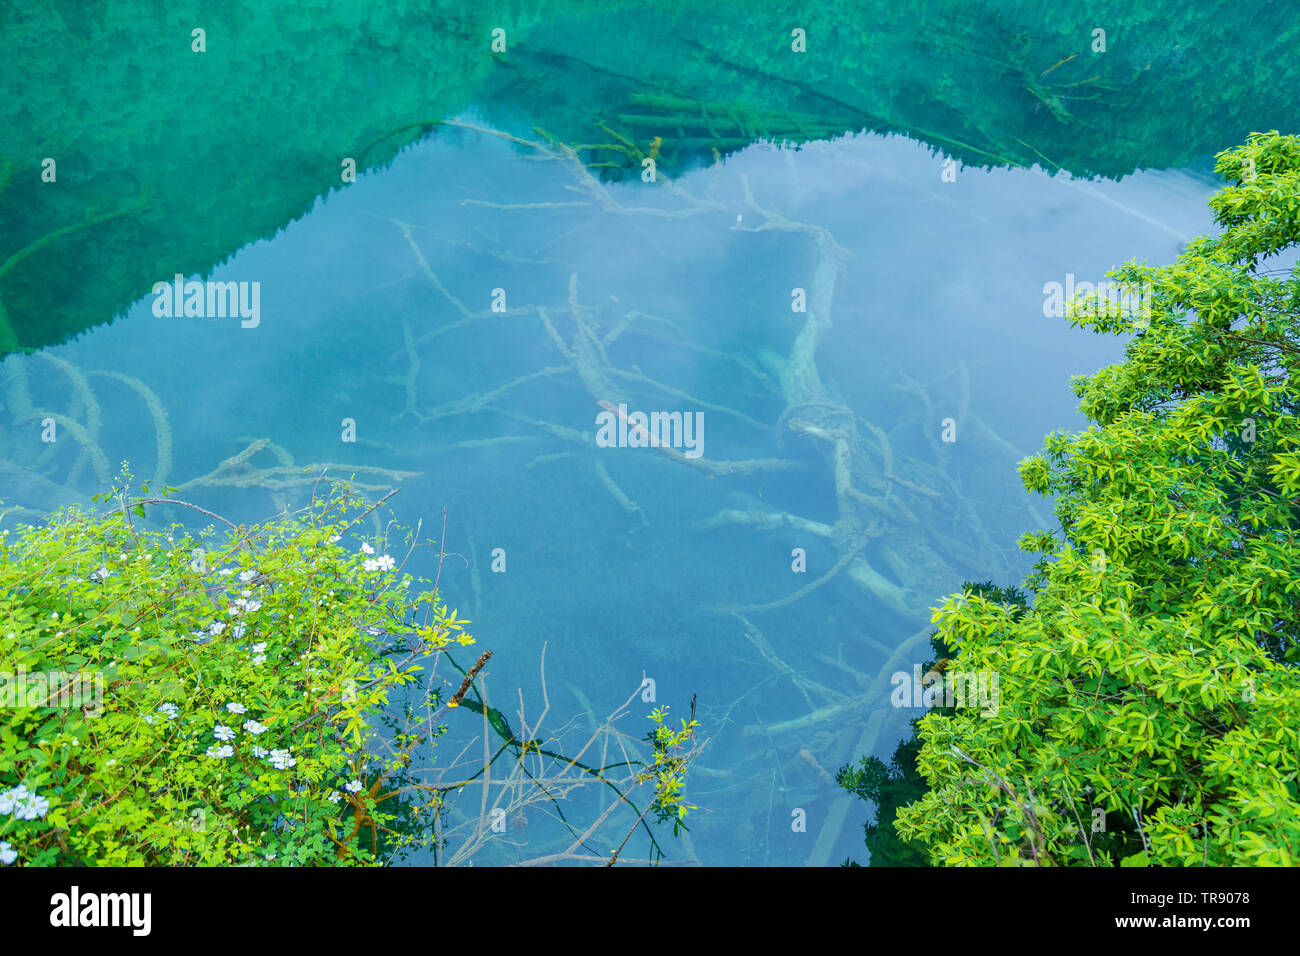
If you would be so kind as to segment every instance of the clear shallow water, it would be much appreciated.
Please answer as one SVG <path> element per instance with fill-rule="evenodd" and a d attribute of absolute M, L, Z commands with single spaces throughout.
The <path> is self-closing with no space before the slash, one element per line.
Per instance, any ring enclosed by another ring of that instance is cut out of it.
<path fill-rule="evenodd" d="M 543 647 L 555 730 L 569 721 L 580 743 L 589 707 L 603 717 L 652 676 L 659 701 L 684 717 L 695 694 L 708 744 L 688 788 L 696 813 L 689 851 L 667 840 L 673 854 L 713 864 L 795 864 L 864 858 L 860 829 L 867 807 L 848 800 L 822 775 L 870 751 L 887 758 L 913 715 L 869 696 L 854 674 L 874 679 L 890 652 L 927 625 L 927 607 L 971 578 L 1017 583 L 1027 564 L 1013 546 L 1019 533 L 1049 524 L 1050 506 L 1022 493 L 1014 466 L 1052 428 L 1081 426 L 1067 379 L 1119 359 L 1122 346 L 1043 316 L 1044 283 L 1091 279 L 1130 258 L 1168 262 L 1186 239 L 1212 230 L 1204 200 L 1213 187 L 1201 172 L 1141 172 L 1118 182 L 1083 183 L 1021 169 L 959 170 L 955 183 L 942 181 L 942 158 L 903 136 L 853 135 L 796 150 L 757 145 L 677 180 L 681 193 L 640 181 L 586 188 L 574 169 L 488 134 L 445 128 L 325 201 L 272 239 L 248 245 L 206 279 L 261 282 L 261 324 L 244 330 L 235 319 L 156 318 L 148 295 L 120 320 L 49 352 L 84 370 L 112 369 L 148 385 L 168 413 L 174 485 L 205 474 L 256 438 L 270 438 L 299 464 L 325 462 L 409 472 L 392 504 L 396 520 L 435 534 L 446 506 L 449 551 L 441 588 L 493 657 L 489 693 L 506 714 L 542 707 L 538 666 Z M 862 553 L 876 584 L 866 588 L 845 573 L 783 607 L 732 614 L 726 608 L 777 603 L 826 573 L 845 552 L 842 537 L 716 521 L 720 512 L 786 514 L 831 526 L 840 512 L 826 444 L 789 428 L 816 410 L 787 411 L 780 380 L 807 315 L 791 312 L 791 290 L 816 284 L 816 235 L 790 227 L 748 232 L 764 222 L 817 226 L 846 252 L 815 363 L 829 400 L 855 416 L 864 483 L 883 481 L 874 428 L 888 436 L 898 474 L 931 494 L 894 487 L 909 516 L 887 522 Z M 784 459 L 790 471 L 711 476 L 649 448 L 597 448 L 595 380 L 635 410 L 704 411 L 706 460 Z M 150 475 L 156 459 L 153 421 L 138 395 L 117 380 L 91 378 L 106 421 L 100 443 L 110 463 L 129 458 L 138 477 Z M 547 853 L 560 831 L 537 813 L 480 854 L 481 864 Z M 236 520 L 265 518 L 278 504 L 267 492 L 207 487 L 185 495 Z M 36 404 L 68 403 L 68 387 L 43 357 L 8 357 L 5 368 L 29 367 Z M 620 726 L 640 738 L 653 704 L 637 699 Z M 437 554 L 417 550 L 406 570 L 433 576 Z M 831 705 L 836 716 L 784 731 L 779 726 Z M 472 739 L 481 726 L 453 722 L 450 742 Z M 791 549 L 807 549 L 807 573 L 791 572 Z M 494 289 L 505 289 L 507 314 L 488 314 Z M 355 419 L 359 442 L 340 442 L 342 419 Z M 957 441 L 939 442 L 942 418 L 955 418 Z M 791 811 L 807 811 L 807 833 L 790 832 Z M 505 549 L 507 572 L 489 570 L 494 548 Z M 604 348 L 598 374 L 577 368 Z M 493 394 L 475 411 L 463 399 Z M 255 463 L 278 464 L 269 449 Z"/>

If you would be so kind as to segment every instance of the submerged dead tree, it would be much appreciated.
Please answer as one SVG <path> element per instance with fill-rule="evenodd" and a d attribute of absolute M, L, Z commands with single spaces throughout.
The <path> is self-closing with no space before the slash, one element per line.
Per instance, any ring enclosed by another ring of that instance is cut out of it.
<path fill-rule="evenodd" d="M 920 646 L 915 637 L 899 647 L 879 645 L 881 671 L 863 675 L 841 660 L 829 662 L 826 679 L 811 677 L 808 660 L 793 668 L 756 625 L 753 616 L 786 607 L 841 579 L 871 603 L 916 626 L 950 581 L 1000 568 L 1001 558 L 951 474 L 936 440 L 931 462 L 898 451 L 889 437 L 903 427 L 937 428 L 940 420 L 926 386 L 903 376 L 897 386 L 915 396 L 916 417 L 889 430 L 865 418 L 828 390 L 818 367 L 819 352 L 833 326 L 836 285 L 852 258 L 826 228 L 794 220 L 758 200 L 742 175 L 744 214 L 737 217 L 734 204 L 696 195 L 660 174 L 656 181 L 666 205 L 627 206 L 585 167 L 576 150 L 542 132 L 535 141 L 460 121 L 446 124 L 512 142 L 534 160 L 560 165 L 572 176 L 574 199 L 504 203 L 473 198 L 462 202 L 520 216 L 534 210 L 589 211 L 586 229 L 611 216 L 632 225 L 656 249 L 652 225 L 709 217 L 736 220 L 730 229 L 739 234 L 784 233 L 813 252 L 806 311 L 786 355 L 775 362 L 712 350 L 683 322 L 624 307 L 617 299 L 584 305 L 580 271 L 551 259 L 567 269 L 567 299 L 557 304 L 531 304 L 499 312 L 472 310 L 451 293 L 425 257 L 410 225 L 391 218 L 413 251 L 418 275 L 457 312 L 449 322 L 418 333 L 403 321 L 405 374 L 394 378 L 406 395 L 404 413 L 424 425 L 450 416 L 490 414 L 528 427 L 544 449 L 527 463 L 529 468 L 573 458 L 587 460 L 597 481 L 642 526 L 656 520 L 611 475 L 589 431 L 510 407 L 513 392 L 540 384 L 579 386 L 596 406 L 612 411 L 631 402 L 634 394 L 653 394 L 737 421 L 767 454 L 733 460 L 687 456 L 669 445 L 643 440 L 674 465 L 719 480 L 767 472 L 800 471 L 834 489 L 834 516 L 810 515 L 756 504 L 723 509 L 695 526 L 701 534 L 730 526 L 781 535 L 798 545 L 814 539 L 834 549 L 835 561 L 805 586 L 770 600 L 712 609 L 735 620 L 774 678 L 790 680 L 807 709 L 803 716 L 772 725 L 752 724 L 745 733 L 768 740 L 778 752 L 803 753 L 820 766 L 804 742 L 819 738 L 830 751 L 821 755 L 830 765 L 871 748 L 886 722 L 871 720 L 869 739 L 847 739 L 835 729 L 856 724 L 887 700 L 891 669 Z M 431 406 L 421 401 L 418 386 L 422 347 L 455 329 L 496 320 L 539 327 L 554 356 L 546 365 L 490 389 Z M 713 361 L 731 363 L 762 393 L 778 398 L 782 409 L 774 419 L 741 403 L 709 400 L 611 359 L 613 345 L 629 336 Z M 965 423 L 969 416 L 967 372 L 963 365 L 954 371 L 960 394 L 955 418 Z M 501 433 L 447 446 L 451 449 L 518 442 L 529 436 Z"/>
<path fill-rule="evenodd" d="M 568 454 L 591 455 L 595 448 L 589 433 L 562 424 L 524 418 L 497 403 L 512 390 L 539 379 L 574 375 L 597 404 L 617 406 L 628 401 L 628 387 L 633 385 L 743 422 L 772 439 L 776 456 L 732 461 L 688 457 L 668 446 L 657 449 L 682 466 L 720 477 L 803 468 L 806 460 L 784 451 L 798 441 L 815 447 L 835 491 L 837 516 L 831 523 L 788 512 L 726 509 L 699 525 L 702 531 L 733 523 L 768 531 L 783 529 L 831 542 L 839 557 L 832 568 L 807 586 L 776 601 L 742 607 L 718 607 L 720 613 L 772 610 L 790 604 L 845 573 L 852 583 L 905 619 L 921 613 L 931 596 L 922 583 L 900 585 L 893 582 L 902 568 L 958 568 L 979 572 L 997 560 L 975 514 L 962 506 L 963 496 L 936 461 L 932 466 L 894 451 L 886 431 L 829 394 L 817 369 L 818 351 L 832 324 L 835 284 L 851 256 L 824 227 L 795 221 L 758 203 L 743 175 L 744 205 L 761 219 L 758 225 L 734 224 L 730 230 L 742 233 L 784 232 L 811 242 L 816 258 L 802 325 L 773 383 L 752 362 L 742 363 L 747 372 L 778 392 L 785 407 L 775 422 L 765 424 L 743 410 L 707 401 L 633 369 L 618 368 L 610 359 L 606 347 L 625 333 L 638 334 L 684 349 L 702 349 L 678 323 L 633 310 L 620 315 L 617 301 L 595 308 L 579 303 L 579 274 L 570 272 L 567 303 L 559 307 L 532 305 L 507 311 L 508 316 L 535 315 L 565 365 L 550 365 L 490 390 L 422 411 L 413 392 L 420 345 L 465 324 L 501 317 L 488 310 L 473 312 L 448 291 L 428 263 L 406 224 L 393 220 L 411 246 L 425 280 L 461 313 L 461 318 L 417 337 L 406 332 L 407 375 L 401 379 L 407 394 L 407 412 L 423 422 L 450 415 L 491 411 L 526 422 L 575 449 Z M 547 137 L 530 140 L 455 120 L 446 124 L 506 139 L 530 151 L 534 159 L 562 164 L 575 177 L 579 201 L 508 203 L 468 200 L 464 203 L 508 211 L 586 207 L 596 214 L 631 219 L 681 220 L 704 215 L 729 216 L 734 209 L 721 201 L 696 197 L 679 184 L 659 176 L 658 182 L 680 204 L 675 208 L 624 206 L 583 164 L 573 148 Z M 968 541 L 939 535 L 917 513 L 921 510 L 958 515 L 968 527 Z M 625 509 L 645 517 L 593 458 L 598 477 Z M 883 572 L 863 552 L 874 541 L 881 541 Z M 559 314 L 568 314 L 573 330 L 567 338 L 556 328 Z M 597 320 L 603 320 L 609 329 L 599 335 Z M 676 334 L 666 339 L 661 330 L 666 327 Z M 555 460 L 552 452 L 533 461 Z M 922 385 L 907 384 L 925 395 Z"/>
<path fill-rule="evenodd" d="M 309 493 L 327 473 L 334 477 L 356 476 L 351 487 L 364 492 L 383 492 L 418 473 L 375 466 L 316 462 L 298 466 L 290 452 L 267 437 L 231 436 L 245 447 L 204 474 L 182 480 L 174 478 L 173 438 L 169 415 L 157 393 L 141 379 L 115 371 L 85 370 L 50 352 L 10 355 L 0 365 L 0 475 L 5 481 L 4 512 L 23 519 L 42 520 L 59 507 L 67 505 L 91 506 L 90 495 L 107 490 L 114 479 L 113 470 L 126 456 L 105 441 L 103 400 L 97 384 L 117 383 L 110 388 L 129 390 L 143 407 L 138 417 L 118 409 L 115 418 L 130 417 L 135 434 L 153 434 L 153 472 L 143 476 L 158 493 L 175 480 L 175 491 L 188 493 L 200 489 L 231 488 L 266 491 L 277 511 L 286 512 L 297 498 Z M 33 377 L 42 386 L 42 400 L 57 394 L 59 405 L 39 404 L 33 394 Z"/>

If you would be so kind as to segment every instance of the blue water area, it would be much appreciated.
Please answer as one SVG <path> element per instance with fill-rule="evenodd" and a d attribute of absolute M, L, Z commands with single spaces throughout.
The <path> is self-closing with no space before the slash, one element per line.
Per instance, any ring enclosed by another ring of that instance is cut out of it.
<path fill-rule="evenodd" d="M 237 318 L 158 318 L 148 294 L 121 319 L 47 353 L 85 372 L 111 369 L 152 389 L 168 417 L 172 485 L 201 479 L 257 438 L 273 442 L 231 474 L 324 463 L 377 488 L 400 487 L 389 517 L 434 546 L 413 551 L 404 570 L 434 577 L 444 507 L 448 514 L 442 596 L 472 622 L 479 649 L 493 649 L 488 698 L 515 722 L 541 715 L 544 648 L 548 738 L 576 753 L 608 714 L 632 698 L 617 728 L 641 739 L 657 704 L 683 718 L 694 695 L 707 744 L 690 777 L 689 800 L 698 805 L 687 847 L 666 838 L 669 854 L 715 864 L 797 864 L 861 858 L 865 808 L 828 779 L 865 751 L 887 758 L 917 712 L 895 708 L 875 690 L 891 653 L 928 625 L 929 608 L 968 579 L 1018 583 L 1029 563 L 1014 547 L 1020 533 L 1054 526 L 1051 504 L 1024 494 L 1015 467 L 1053 429 L 1082 427 L 1068 379 L 1120 359 L 1124 340 L 1081 331 L 1043 312 L 1049 282 L 1092 281 L 1129 259 L 1168 263 L 1191 237 L 1212 231 L 1204 200 L 1214 187 L 1203 169 L 1142 172 L 1113 183 L 1019 169 L 944 171 L 944 157 L 902 136 L 855 135 L 794 149 L 758 144 L 674 181 L 602 183 L 562 157 L 507 139 L 465 117 L 339 191 L 271 239 L 244 248 L 206 279 L 260 283 L 260 324 L 244 329 Z M 658 448 L 598 446 L 599 399 L 636 411 L 702 413 L 704 462 L 782 461 L 781 470 L 709 471 Z M 157 467 L 156 423 L 139 392 L 117 378 L 89 376 L 104 421 L 100 443 L 110 464 L 126 459 L 141 478 Z M 512 816 L 503 838 L 471 846 L 468 815 L 450 818 L 448 855 L 501 863 L 535 856 L 564 834 L 549 803 Z M 184 496 L 241 522 L 302 503 L 311 487 L 241 488 L 210 480 L 189 485 Z M 27 369 L 36 404 L 67 405 L 70 380 L 46 356 L 8 357 L 5 370 Z M 845 510 L 836 483 L 835 431 L 847 437 L 851 477 L 894 516 Z M 484 732 L 480 717 L 454 713 L 439 754 L 447 759 Z M 827 323 L 807 365 L 794 360 L 811 314 Z M 603 808 L 609 793 L 573 793 L 578 811 Z M 863 546 L 838 574 L 787 602 L 834 567 L 858 542 Z M 923 643 L 893 668 L 908 670 L 929 656 Z M 793 311 L 794 289 L 803 289 L 811 311 Z M 386 524 L 365 529 L 382 549 Z M 841 266 L 826 267 L 829 248 L 842 250 Z M 356 442 L 343 441 L 346 418 L 355 421 Z M 854 514 L 874 533 L 855 539 Z M 28 507 L 51 506 L 33 486 Z"/>

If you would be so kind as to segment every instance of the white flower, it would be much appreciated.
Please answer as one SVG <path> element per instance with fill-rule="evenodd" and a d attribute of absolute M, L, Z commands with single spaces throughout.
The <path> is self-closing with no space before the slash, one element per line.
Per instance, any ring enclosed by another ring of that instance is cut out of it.
<path fill-rule="evenodd" d="M 91 579 L 96 580 L 101 582 L 106 580 L 111 574 L 104 565 L 101 565 L 98 570 L 91 574 Z"/>
<path fill-rule="evenodd" d="M 239 579 L 242 583 L 246 583 L 252 580 L 258 576 L 258 571 L 255 569 L 250 569 L 239 574 Z"/>
<path fill-rule="evenodd" d="M 247 708 L 243 704 L 235 702 L 229 702 L 226 706 L 227 711 L 237 714 L 241 714 L 245 713 Z"/>
<path fill-rule="evenodd" d="M 332 544 L 338 542 L 341 536 L 335 535 L 328 538 L 326 544 Z"/>
<path fill-rule="evenodd" d="M 362 785 L 359 780 L 353 780 L 345 785 L 345 789 L 350 793 L 354 794 L 360 792 Z"/>
<path fill-rule="evenodd" d="M 334 791 L 329 794 L 328 800 L 332 803 L 338 803 L 342 799 L 342 795 L 339 791 Z"/>
<path fill-rule="evenodd" d="M 380 561 L 373 559 L 368 559 L 363 562 L 364 571 L 374 571 L 378 570 L 380 566 Z"/>
<path fill-rule="evenodd" d="M 265 652 L 267 646 L 267 642 L 259 642 L 252 645 L 251 649 L 255 654 L 259 654 Z"/>
<path fill-rule="evenodd" d="M 368 543 L 363 543 L 360 549 L 362 553 L 369 554 L 374 554 L 374 548 Z"/>
<path fill-rule="evenodd" d="M 35 794 L 31 794 L 25 803 L 15 809 L 14 814 L 17 819 L 30 821 L 44 816 L 49 808 L 49 802 L 46 798 L 40 797 Z"/>
<path fill-rule="evenodd" d="M 269 753 L 267 749 L 255 744 L 251 749 L 253 756 L 259 759 L 267 757 Z"/>
<path fill-rule="evenodd" d="M 211 635 L 218 636 L 224 631 L 227 626 L 227 622 L 217 621 L 210 625 L 208 630 Z"/>
<path fill-rule="evenodd" d="M 243 638 L 246 632 L 247 628 L 246 624 L 241 623 L 234 626 L 232 631 L 232 635 L 237 641 Z"/>
<path fill-rule="evenodd" d="M 395 565 L 395 560 L 390 556 L 384 553 L 377 561 L 379 568 L 385 571 L 392 570 Z"/>
<path fill-rule="evenodd" d="M 157 711 L 161 713 L 168 719 L 176 719 L 179 712 L 177 706 L 173 703 L 167 702 L 158 706 Z M 151 715 L 141 715 L 144 723 L 152 725 L 155 718 Z"/>
<path fill-rule="evenodd" d="M 218 574 L 225 576 L 230 575 L 234 573 L 234 569 L 228 568 L 223 568 L 218 571 Z"/>
<path fill-rule="evenodd" d="M 243 724 L 243 728 L 249 733 L 253 735 L 258 735 L 264 732 L 267 728 L 266 726 L 255 720 L 250 719 Z"/>
<path fill-rule="evenodd" d="M 252 663 L 254 666 L 258 666 L 266 662 L 266 654 L 259 654 L 253 657 Z"/>
<path fill-rule="evenodd" d="M 0 792 L 0 815 L 6 815 L 11 813 L 15 808 L 18 805 L 28 797 L 30 793 L 25 786 L 21 785 L 17 787 L 7 791 Z"/>
<path fill-rule="evenodd" d="M 297 763 L 296 759 L 290 756 L 287 749 L 271 750 L 268 758 L 272 764 L 276 769 L 283 770 L 293 766 Z"/>
<path fill-rule="evenodd" d="M 12 864 L 17 858 L 17 852 L 13 850 L 10 843 L 0 841 L 0 864 L 7 865 Z"/>
<path fill-rule="evenodd" d="M 213 733 L 214 737 L 219 740 L 232 740 L 235 736 L 235 732 L 230 728 L 223 725 L 217 724 L 214 728 Z"/>
<path fill-rule="evenodd" d="M 249 613 L 259 610 L 261 606 L 261 602 L 242 597 L 232 601 L 228 611 L 231 615 L 236 615 L 242 612 Z"/>
<path fill-rule="evenodd" d="M 220 746 L 214 745 L 210 746 L 205 752 L 208 757 L 223 759 L 233 756 L 233 747 L 229 744 L 225 744 Z"/>

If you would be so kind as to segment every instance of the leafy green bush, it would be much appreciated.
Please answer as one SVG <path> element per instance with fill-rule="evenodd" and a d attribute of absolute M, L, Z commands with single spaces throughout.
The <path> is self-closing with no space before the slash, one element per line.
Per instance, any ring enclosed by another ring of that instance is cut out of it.
<path fill-rule="evenodd" d="M 928 787 L 916 767 L 920 744 L 915 734 L 899 743 L 889 764 L 874 756 L 863 756 L 858 767 L 841 767 L 836 776 L 837 784 L 875 807 L 876 821 L 864 824 L 865 843 L 870 855 L 870 865 L 878 867 L 924 867 L 930 865 L 928 856 L 923 847 L 905 842 L 897 834 L 894 823 L 898 808 L 921 797 Z M 841 865 L 855 868 L 861 865 L 849 858 Z M 912 722 L 914 729 L 918 720 Z"/>
<path fill-rule="evenodd" d="M 954 865 L 1295 865 L 1300 841 L 1300 540 L 1300 382 L 1300 271 L 1265 269 L 1267 257 L 1300 244 L 1300 137 L 1256 133 L 1245 146 L 1220 154 L 1217 170 L 1231 183 L 1209 201 L 1223 234 L 1192 242 L 1174 265 L 1156 268 L 1131 263 L 1110 275 L 1136 289 L 1150 282 L 1149 310 L 1128 317 L 1094 307 L 1073 309 L 1074 323 L 1108 334 L 1135 330 L 1123 363 L 1074 382 L 1082 410 L 1095 424 L 1083 433 L 1049 435 L 1043 455 L 1021 462 L 1021 475 L 1028 489 L 1055 497 L 1061 532 L 1026 536 L 1020 546 L 1043 555 L 1028 583 L 1036 598 L 1025 614 L 974 593 L 950 598 L 934 615 L 942 641 L 958 650 L 957 667 L 1000 674 L 1002 703 L 993 717 L 969 710 L 922 719 L 919 765 L 932 789 L 897 815 L 900 835 L 927 844 L 933 862 Z M 1120 816 L 1131 821 L 1136 840 L 1106 841 L 1101 827 Z"/>
<path fill-rule="evenodd" d="M 843 766 L 836 774 L 836 783 L 875 808 L 875 821 L 864 824 L 865 845 L 870 854 L 870 867 L 925 867 L 931 865 L 925 846 L 905 841 L 898 835 L 895 824 L 898 809 L 921 798 L 928 789 L 927 782 L 916 767 L 921 747 L 918 727 L 921 717 L 911 721 L 912 735 L 899 743 L 889 764 L 872 755 L 862 756 L 858 767 Z M 976 593 L 998 603 L 1015 605 L 1022 612 L 1027 606 L 1028 597 L 1016 587 L 999 587 L 991 581 L 977 583 L 965 582 L 962 591 Z M 921 664 L 922 673 L 944 672 L 951 663 L 953 654 L 935 631 L 929 638 L 934 659 Z M 950 715 L 955 710 L 936 704 L 933 712 Z M 843 866 L 860 866 L 848 858 Z"/>
<path fill-rule="evenodd" d="M 230 528 L 215 547 L 180 530 L 144 531 L 130 519 L 144 507 L 115 492 L 123 508 L 97 515 L 64 510 L 42 526 L 0 539 L 0 694 L 8 693 L 0 726 L 0 860 L 30 865 L 373 864 L 397 848 L 392 822 L 409 809 L 401 800 L 380 806 L 376 781 L 401 770 L 415 740 L 431 733 L 417 729 L 378 767 L 366 749 L 393 690 L 413 681 L 415 658 L 471 639 L 431 591 L 418 591 L 389 555 L 345 550 L 344 536 L 369 510 L 339 487 L 301 514 L 251 528 Z"/>

